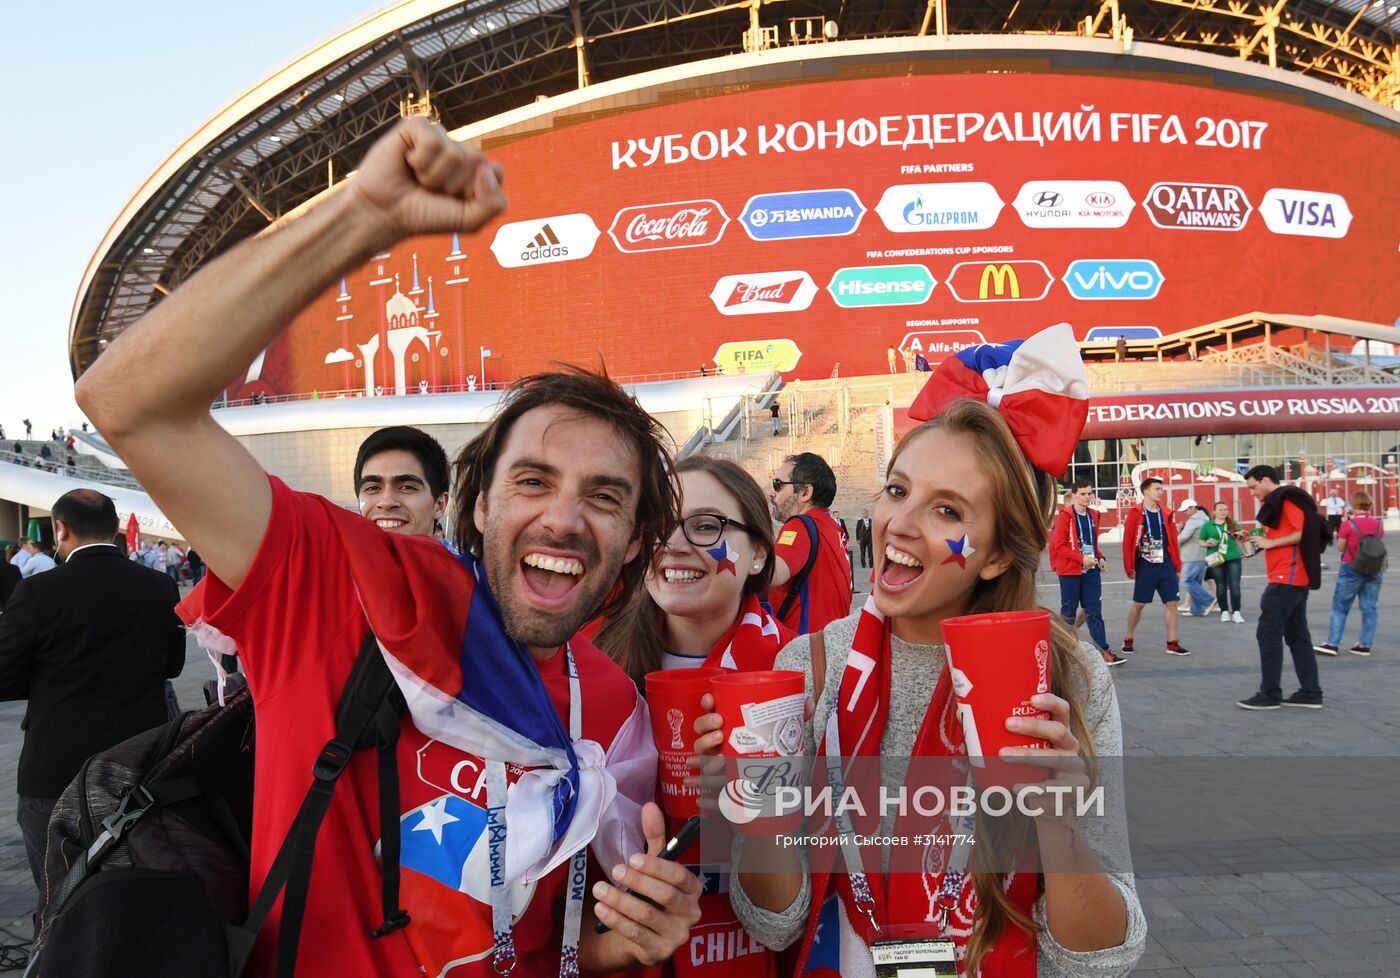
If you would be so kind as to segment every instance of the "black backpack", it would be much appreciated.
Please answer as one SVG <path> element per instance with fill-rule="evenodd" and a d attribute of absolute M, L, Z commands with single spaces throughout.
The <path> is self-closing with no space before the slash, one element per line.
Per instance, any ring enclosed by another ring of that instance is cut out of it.
<path fill-rule="evenodd" d="M 1358 539 L 1355 553 L 1351 562 L 1353 572 L 1359 575 L 1369 577 L 1384 572 L 1387 564 L 1387 551 L 1383 541 L 1377 533 L 1363 535 L 1354 519 L 1349 521 Z"/>
<path fill-rule="evenodd" d="M 284 894 L 275 973 L 280 978 L 293 976 L 317 835 L 339 776 L 354 750 L 373 747 L 378 751 L 381 825 L 397 825 L 399 800 L 396 743 L 406 705 L 370 633 L 360 651 L 337 707 L 336 735 L 313 761 L 311 785 L 251 909 L 247 908 L 253 792 L 254 707 L 246 686 L 227 698 L 225 705 L 189 713 L 91 757 L 60 799 L 50 821 L 37 939 L 25 978 L 238 978 L 243 974 L 255 940 L 279 895 Z M 370 933 L 377 938 L 407 925 L 409 918 L 398 906 L 399 833 L 385 831 L 381 851 L 384 922 Z"/>

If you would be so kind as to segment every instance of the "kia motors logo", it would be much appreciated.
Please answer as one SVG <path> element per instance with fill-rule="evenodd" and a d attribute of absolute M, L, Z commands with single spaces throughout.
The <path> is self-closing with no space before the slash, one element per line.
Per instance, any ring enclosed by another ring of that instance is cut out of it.
<path fill-rule="evenodd" d="M 628 253 L 710 246 L 719 241 L 730 219 L 718 201 L 708 199 L 643 205 L 621 209 L 616 215 L 608 232 L 620 251 Z"/>
<path fill-rule="evenodd" d="M 1124 185 L 1116 181 L 1084 180 L 1062 180 L 1058 181 L 1030 181 L 1022 185 L 1013 203 L 1024 224 L 1033 228 L 1116 228 L 1125 225 L 1135 204 Z"/>
<path fill-rule="evenodd" d="M 817 291 L 817 285 L 805 271 L 781 271 L 725 276 L 719 279 L 709 296 L 719 312 L 724 315 L 743 315 L 802 311 L 809 307 Z"/>
<path fill-rule="evenodd" d="M 1232 185 L 1222 185 L 1158 182 L 1149 191 L 1144 205 L 1153 223 L 1162 228 L 1234 232 L 1243 228 L 1253 208 L 1242 188 Z"/>
<path fill-rule="evenodd" d="M 1269 230 L 1274 233 L 1338 239 L 1346 236 L 1353 216 L 1344 197 L 1332 193 L 1276 188 L 1267 191 L 1259 209 Z"/>
<path fill-rule="evenodd" d="M 954 266 L 948 275 L 947 286 L 959 302 L 1039 301 L 1046 297 L 1054 277 L 1043 262 L 1031 260 L 1002 262 L 963 262 Z"/>
<path fill-rule="evenodd" d="M 490 249 L 502 267 L 511 268 L 584 259 L 591 255 L 600 233 L 589 214 L 576 213 L 535 220 L 509 223 L 499 226 Z"/>

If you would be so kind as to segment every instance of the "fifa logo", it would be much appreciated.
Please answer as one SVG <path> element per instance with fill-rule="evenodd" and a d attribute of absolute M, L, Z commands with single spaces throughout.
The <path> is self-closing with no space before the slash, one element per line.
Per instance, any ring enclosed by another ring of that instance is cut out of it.
<path fill-rule="evenodd" d="M 1035 653 L 1038 671 L 1037 688 L 1038 693 L 1049 693 L 1049 682 L 1048 678 L 1050 650 L 1047 641 L 1041 640 L 1036 644 Z"/>
<path fill-rule="evenodd" d="M 681 735 L 681 731 L 684 715 L 680 709 L 672 708 L 667 710 L 666 718 L 671 734 L 671 749 L 676 750 L 684 749 Z"/>

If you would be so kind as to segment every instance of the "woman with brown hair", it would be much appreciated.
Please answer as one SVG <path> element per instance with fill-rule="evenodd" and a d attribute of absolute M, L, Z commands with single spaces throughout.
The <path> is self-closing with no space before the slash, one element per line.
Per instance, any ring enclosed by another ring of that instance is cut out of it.
<path fill-rule="evenodd" d="M 967 614 L 1040 609 L 1035 582 L 1055 493 L 1049 473 L 1064 470 L 1083 425 L 1087 387 L 1069 328 L 1060 327 L 1029 340 L 1020 364 L 1013 358 L 1021 344 L 976 348 L 943 365 L 920 398 L 932 419 L 904 437 L 894 455 L 871 525 L 878 562 L 873 596 L 861 612 L 784 647 L 775 668 L 804 670 L 816 707 L 807 736 L 823 755 L 839 731 L 839 755 L 872 754 L 889 758 L 955 758 L 968 752 L 956 717 L 942 629 L 944 619 Z M 874 976 L 876 948 L 887 955 L 892 940 L 905 937 L 957 960 L 958 974 L 988 978 L 1128 975 L 1143 951 L 1146 927 L 1132 876 L 1120 863 L 1107 872 L 1102 861 L 1127 850 L 1119 790 L 1106 790 L 1109 817 L 1079 819 L 1044 808 L 1040 815 L 976 816 L 972 860 L 959 869 L 954 836 L 926 835 L 918 871 L 893 870 L 894 845 L 884 845 L 862 871 L 809 871 L 807 860 L 772 837 L 745 837 L 731 896 L 737 915 L 757 938 L 771 947 L 800 946 L 798 975 Z M 1103 760 L 1121 753 L 1121 730 L 1114 688 L 1102 659 L 1051 616 L 1051 691 L 1030 701 L 1050 718 L 1008 717 L 1008 730 L 1049 741 L 1049 750 L 1007 749 L 1001 755 L 1046 766 L 1053 785 L 1080 787 L 1118 781 Z M 1002 849 L 1018 857 L 1036 847 L 1043 866 L 1075 865 L 1074 873 L 991 865 L 982 849 L 1008 842 Z M 716 753 L 722 719 L 711 712 L 697 723 L 696 753 Z M 905 820 L 888 810 L 879 812 L 878 835 L 898 842 Z M 1014 417 L 1009 401 L 1032 390 L 1038 408 Z M 986 379 L 980 390 L 957 373 Z"/>
<path fill-rule="evenodd" d="M 682 520 L 653 557 L 645 577 L 645 588 L 619 616 L 604 623 L 594 642 L 622 666 L 639 686 L 644 688 L 646 674 L 659 670 L 708 667 L 737 671 L 768 670 L 793 633 L 762 606 L 759 599 L 768 589 L 773 566 L 773 528 L 765 495 L 747 471 L 729 460 L 692 455 L 676 465 Z M 692 929 L 692 939 L 665 967 L 665 975 L 680 978 L 767 978 L 776 974 L 775 955 L 750 937 L 735 915 L 728 893 L 730 876 L 727 867 L 691 867 L 707 883 L 700 899 L 701 919 Z M 689 864 L 692 853 L 681 857 Z"/>

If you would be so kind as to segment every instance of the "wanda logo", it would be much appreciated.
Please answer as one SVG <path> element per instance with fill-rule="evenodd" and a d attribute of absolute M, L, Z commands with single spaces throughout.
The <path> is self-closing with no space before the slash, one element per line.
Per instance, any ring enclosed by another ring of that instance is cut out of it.
<path fill-rule="evenodd" d="M 620 251 L 635 252 L 711 246 L 719 240 L 730 219 L 719 203 L 713 200 L 688 201 L 652 204 L 626 208 L 618 212 L 608 232 Z"/>
<path fill-rule="evenodd" d="M 1112 194 L 1102 191 L 1096 191 L 1088 194 L 1085 198 L 1086 204 L 1092 207 L 1101 209 L 1112 206 L 1116 201 L 1116 197 Z"/>

